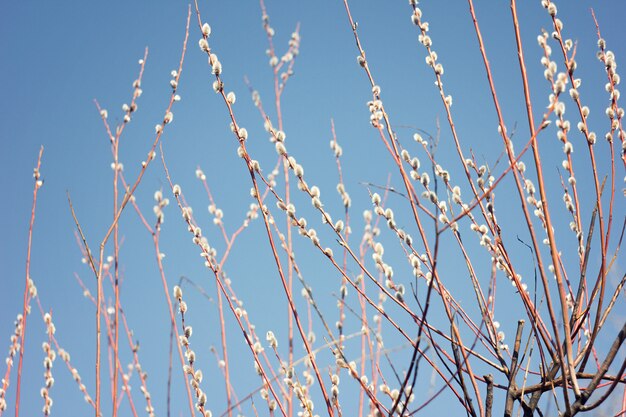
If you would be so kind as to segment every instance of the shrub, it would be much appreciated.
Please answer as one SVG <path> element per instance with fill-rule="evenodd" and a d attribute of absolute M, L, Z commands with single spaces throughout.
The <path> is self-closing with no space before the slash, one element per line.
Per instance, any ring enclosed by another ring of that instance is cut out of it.
<path fill-rule="evenodd" d="M 257 90 L 257 65 L 240 59 L 254 75 L 245 80 L 252 100 L 230 86 L 242 72 L 222 57 L 220 32 L 213 33 L 207 5 L 190 6 L 179 65 L 171 74 L 167 103 L 142 146 L 143 161 L 123 167 L 121 150 L 136 118 L 150 64 L 146 49 L 128 101 L 118 118 L 95 102 L 111 151 L 113 213 L 103 221 L 73 196 L 98 190 L 68 191 L 67 200 L 84 266 L 75 276 L 90 306 L 81 308 L 96 319 L 86 347 L 96 362 L 81 370 L 64 347 L 62 333 L 78 332 L 43 307 L 54 302 L 37 291 L 38 278 L 29 271 L 39 254 L 31 249 L 38 195 L 43 184 L 42 147 L 35 170 L 22 310 L 16 320 L 0 396 L 0 413 L 36 397 L 21 375 L 30 367 L 23 354 L 33 340 L 29 315 L 33 306 L 45 325 L 41 395 L 44 416 L 54 410 L 52 398 L 69 398 L 70 380 L 54 385 L 58 364 L 63 361 L 92 411 L 121 415 L 157 414 L 224 415 L 403 415 L 443 412 L 476 416 L 572 414 L 598 410 L 622 414 L 626 406 L 617 396 L 624 383 L 624 274 L 618 263 L 625 222 L 623 196 L 618 188 L 626 160 L 616 58 L 596 21 L 597 64 L 586 46 L 580 48 L 551 0 L 519 7 L 512 0 L 507 23 L 501 10 L 493 30 L 480 24 L 495 4 L 476 11 L 471 0 L 465 21 L 471 31 L 448 36 L 436 14 L 455 22 L 460 17 L 409 1 L 405 20 L 394 22 L 415 39 L 398 47 L 385 41 L 385 23 L 362 28 L 346 0 L 346 37 L 354 40 L 351 74 L 358 95 L 345 102 L 366 101 L 367 106 L 331 119 L 329 129 L 319 126 L 320 113 L 311 104 L 339 98 L 329 88 L 340 88 L 342 70 L 330 55 L 307 58 L 322 80 L 297 79 L 301 38 L 299 24 L 282 49 L 262 0 L 261 11 L 271 82 Z M 229 132 L 177 130 L 176 125 L 195 124 L 207 111 L 184 106 L 186 94 L 211 110 L 204 128 L 214 131 L 213 123 L 231 127 Z M 177 144 L 176 135 L 191 135 L 219 157 Z M 330 154 L 320 157 L 318 144 L 305 141 L 321 134 L 330 138 Z M 207 79 L 214 93 L 207 104 L 193 96 L 208 93 Z M 388 89 L 381 74 L 403 77 Z M 289 87 L 300 82 L 299 95 L 288 96 Z M 155 177 L 163 181 L 157 189 L 146 190 Z M 188 62 L 208 59 L 203 70 Z M 191 209 L 208 201 L 208 213 Z M 194 169 L 198 184 L 185 185 Z M 316 121 L 307 125 L 294 124 L 309 117 Z M 532 34 L 536 22 L 547 29 Z"/>

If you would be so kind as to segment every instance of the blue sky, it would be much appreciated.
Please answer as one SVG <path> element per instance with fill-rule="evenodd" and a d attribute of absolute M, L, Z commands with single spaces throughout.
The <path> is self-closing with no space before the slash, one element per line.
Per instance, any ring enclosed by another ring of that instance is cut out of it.
<path fill-rule="evenodd" d="M 120 123 L 123 103 L 129 102 L 145 47 L 150 48 L 137 112 L 121 139 L 121 157 L 127 177 L 134 179 L 154 137 L 154 125 L 161 120 L 170 95 L 170 72 L 178 66 L 188 4 L 174 1 L 124 2 L 116 0 L 102 3 L 46 2 L 10 2 L 0 16 L 0 71 L 5 99 L 0 101 L 0 188 L 5 189 L 0 220 L 0 346 L 8 345 L 15 315 L 21 311 L 27 236 L 32 189 L 32 171 L 40 145 L 45 147 L 41 172 L 46 182 L 40 192 L 34 233 L 32 274 L 45 309 L 53 312 L 59 342 L 68 349 L 87 386 L 93 393 L 94 310 L 73 278 L 77 273 L 93 291 L 94 278 L 82 261 L 66 197 L 69 191 L 86 235 L 94 248 L 110 224 L 112 213 L 112 179 L 110 146 L 93 99 L 108 110 L 111 124 Z M 304 167 L 310 183 L 320 185 L 327 209 L 339 219 L 342 204 L 334 191 L 338 176 L 329 146 L 331 117 L 344 150 L 343 165 L 346 186 L 353 200 L 355 242 L 362 230 L 361 211 L 371 208 L 366 183 L 385 185 L 389 173 L 396 189 L 402 185 L 369 120 L 370 87 L 356 60 L 357 52 L 342 1 L 294 2 L 266 1 L 278 51 L 283 52 L 298 22 L 302 40 L 293 78 L 288 83 L 282 101 L 288 149 Z M 171 173 L 219 252 L 225 246 L 206 209 L 208 200 L 194 173 L 201 166 L 230 233 L 240 224 L 251 202 L 249 176 L 236 150 L 224 104 L 211 90 L 212 76 L 197 43 L 200 35 L 193 16 L 187 55 L 179 87 L 182 100 L 175 107 L 175 118 L 162 140 Z M 440 121 L 442 138 L 437 153 L 440 163 L 460 174 L 445 114 L 405 2 L 353 1 L 351 6 L 368 59 L 401 142 L 416 149 L 411 138 L 416 128 L 434 134 Z M 453 113 L 465 152 L 471 150 L 492 165 L 502 150 L 496 120 L 466 2 L 426 2 L 422 8 L 440 59 L 445 65 L 446 90 L 454 97 Z M 244 75 L 260 93 L 270 117 L 276 117 L 272 104 L 272 75 L 265 52 L 267 46 L 258 2 L 200 2 L 203 19 L 212 25 L 211 45 L 223 64 L 227 90 L 237 93 L 237 120 L 250 131 L 249 150 L 268 172 L 277 160 L 244 81 Z M 141 358 L 159 415 L 165 415 L 165 385 L 169 331 L 168 318 L 150 237 L 131 209 L 122 215 L 122 302 L 141 347 Z M 594 7 L 603 35 L 620 64 L 625 54 L 624 1 L 561 1 L 559 12 L 567 35 L 577 42 L 578 75 L 583 79 L 582 98 L 592 110 L 590 121 L 601 138 L 606 128 L 605 72 L 596 58 L 596 31 L 588 8 Z M 261 223 L 256 221 L 242 236 L 225 267 L 260 334 L 271 328 L 284 335 L 286 307 Z M 523 144 L 527 130 L 509 7 L 495 2 L 477 2 L 477 10 L 506 122 Z M 168 207 L 162 234 L 162 248 L 170 289 L 182 275 L 193 279 L 215 295 L 215 283 L 202 265 L 176 207 Z M 216 414 L 224 408 L 222 381 L 208 346 L 219 346 L 216 307 L 189 290 L 190 321 L 197 330 L 193 342 L 209 376 L 206 390 L 215 390 L 211 407 Z M 536 114 L 540 115 L 549 101 L 536 36 L 551 23 L 540 2 L 520 2 L 519 13 Z M 23 384 L 22 416 L 40 412 L 44 327 L 37 315 L 29 316 Z M 332 294 L 339 291 L 339 277 L 302 238 L 295 246 L 306 278 L 312 282 L 331 323 L 337 319 Z M 91 412 L 60 360 L 56 360 L 53 414 L 73 416 Z M 233 350 L 237 392 L 241 397 L 258 385 L 248 352 L 241 346 L 241 335 L 234 329 L 228 336 Z M 138 188 L 135 198 L 148 219 L 152 220 L 153 193 L 162 187 L 173 202 L 160 161 L 155 162 Z M 555 173 L 563 157 L 553 129 L 541 139 L 547 169 L 555 179 L 547 186 L 556 193 L 553 205 L 560 204 L 559 183 Z M 526 232 L 518 220 L 513 194 L 501 190 L 500 219 L 511 226 L 510 236 Z M 623 168 L 617 165 L 616 223 L 624 221 Z M 179 377 L 173 393 L 173 414 L 187 413 Z M 306 198 L 298 196 L 297 207 L 322 229 Z M 501 321 L 515 323 L 522 311 L 501 306 Z M 584 173 L 589 164 L 580 136 L 576 156 Z M 607 144 L 599 140 L 599 167 L 607 173 Z M 455 262 L 445 262 L 440 268 L 451 277 L 465 269 Z M 590 177 L 577 178 L 588 199 L 593 196 Z M 460 300 L 473 300 L 466 287 L 451 283 Z M 403 253 L 397 249 L 385 256 L 401 264 Z M 522 246 L 513 256 L 523 263 L 529 252 Z M 446 402 L 436 402 L 424 412 L 435 415 Z M 15 382 L 13 378 L 7 397 L 12 414 Z M 390 331 L 387 346 L 403 345 Z M 135 402 L 144 408 L 135 379 Z M 109 412 L 109 392 L 104 388 L 105 412 Z M 563 231 L 569 221 L 563 217 L 556 220 Z M 622 321 L 626 310 L 622 301 L 617 310 Z M 389 202 L 400 206 L 404 200 L 393 196 Z M 317 411 L 322 415 L 323 403 L 318 398 Z M 120 415 L 131 415 L 125 403 Z M 329 246 L 335 240 L 324 231 Z M 354 321 L 348 333 L 360 329 Z M 349 400 L 344 408 L 356 412 Z"/>

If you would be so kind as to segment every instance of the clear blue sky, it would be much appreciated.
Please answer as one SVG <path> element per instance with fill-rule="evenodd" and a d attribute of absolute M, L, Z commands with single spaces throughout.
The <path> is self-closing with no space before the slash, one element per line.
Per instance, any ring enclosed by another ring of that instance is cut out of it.
<path fill-rule="evenodd" d="M 93 99 L 108 110 L 111 124 L 120 122 L 122 104 L 129 101 L 145 47 L 150 48 L 137 112 L 122 138 L 121 157 L 127 178 L 135 178 L 154 136 L 154 125 L 161 120 L 169 98 L 170 71 L 178 66 L 188 4 L 174 1 L 130 2 L 116 0 L 105 2 L 8 2 L 0 15 L 0 78 L 3 82 L 0 104 L 0 187 L 3 191 L 0 227 L 0 349 L 5 352 L 17 313 L 21 311 L 27 236 L 32 190 L 32 171 L 40 145 L 45 147 L 42 170 L 45 183 L 40 192 L 34 233 L 32 275 L 46 310 L 52 310 L 59 338 L 93 395 L 94 309 L 74 279 L 75 272 L 94 290 L 94 277 L 82 262 L 66 198 L 68 190 L 91 245 L 96 247 L 112 218 L 112 176 L 110 147 Z M 361 210 L 371 207 L 364 181 L 384 185 L 389 173 L 396 188 L 402 185 L 370 122 L 366 102 L 371 99 L 369 84 L 356 62 L 357 53 L 342 1 L 266 1 L 278 51 L 282 52 L 299 21 L 302 41 L 293 76 L 282 99 L 288 149 L 304 167 L 310 184 L 320 185 L 326 206 L 339 219 L 341 204 L 334 191 L 338 176 L 329 146 L 330 118 L 334 118 L 338 139 L 344 150 L 344 176 L 353 204 L 355 240 L 361 237 Z M 237 153 L 224 106 L 211 89 L 212 78 L 203 53 L 196 47 L 200 35 L 193 16 L 188 50 L 179 90 L 182 100 L 175 107 L 175 118 L 164 137 L 165 155 L 173 176 L 219 251 L 225 247 L 206 210 L 208 201 L 194 173 L 201 166 L 231 233 L 240 224 L 251 202 L 249 177 Z M 402 143 L 409 148 L 415 127 L 435 134 L 441 120 L 440 161 L 450 166 L 457 162 L 443 108 L 411 20 L 408 2 L 353 1 L 351 6 L 368 59 Z M 492 165 L 502 150 L 497 124 L 466 2 L 425 2 L 423 9 L 439 57 L 445 66 L 446 89 L 454 98 L 453 110 L 464 148 Z M 201 2 L 202 17 L 212 25 L 211 45 L 223 64 L 227 90 L 237 93 L 236 117 L 250 132 L 250 149 L 268 172 L 276 158 L 243 79 L 246 75 L 259 92 L 272 118 L 272 75 L 265 52 L 267 45 L 257 1 Z M 165 415 L 165 388 L 169 330 L 167 313 L 150 237 L 130 209 L 122 217 L 122 302 L 141 347 L 141 359 L 159 416 Z M 625 1 L 560 1 L 559 12 L 567 35 L 577 42 L 578 75 L 583 79 L 582 98 L 592 110 L 591 122 L 601 138 L 606 128 L 603 65 L 596 60 L 596 34 L 589 8 L 594 7 L 605 39 L 621 65 L 626 54 Z M 260 222 L 245 232 L 225 267 L 261 336 L 269 329 L 284 334 L 287 310 Z M 486 1 L 476 5 L 507 124 L 524 143 L 527 131 L 508 3 Z M 162 240 L 170 289 L 184 274 L 216 294 L 214 282 L 204 269 L 175 206 L 167 208 Z M 190 322 L 197 331 L 192 340 L 203 367 L 212 410 L 220 414 L 224 406 L 222 381 L 209 346 L 219 344 L 215 305 L 189 290 Z M 551 21 L 539 1 L 519 2 L 520 17 L 537 116 L 548 102 L 536 37 Z M 28 326 L 23 384 L 22 416 L 40 413 L 44 327 L 38 315 L 32 314 Z M 333 323 L 337 315 L 332 296 L 339 288 L 337 273 L 325 266 L 321 254 L 310 252 L 311 245 L 300 238 L 298 259 Z M 51 392 L 54 414 L 72 416 L 92 413 L 59 359 L 53 369 L 57 383 Z M 229 333 L 237 393 L 241 397 L 258 384 L 238 330 Z M 146 217 L 152 221 L 153 192 L 162 187 L 170 197 L 161 163 L 154 163 L 135 194 Z M 554 178 L 562 156 L 553 129 L 540 140 L 547 150 L 546 168 Z M 175 374 L 172 415 L 188 414 L 179 375 Z M 515 200 L 499 202 L 502 220 L 515 224 Z M 306 198 L 295 201 L 317 229 L 322 229 Z M 500 321 L 514 323 L 522 312 L 502 306 Z M 619 178 L 615 221 L 623 222 L 624 202 Z M 588 162 L 579 136 L 576 156 L 584 168 Z M 449 284 L 461 299 L 473 300 L 465 287 Z M 600 165 L 606 173 L 606 142 L 600 139 Z M 452 275 L 464 269 L 450 261 L 441 270 Z M 133 383 L 136 405 L 144 407 L 136 378 Z M 6 398 L 13 414 L 15 377 Z M 590 179 L 582 177 L 578 185 L 592 196 Z M 433 416 L 446 402 L 437 402 L 424 413 Z M 103 389 L 104 412 L 109 413 L 109 390 Z M 556 191 L 554 205 L 561 204 L 557 180 L 549 186 Z M 402 344 L 389 332 L 388 347 Z M 349 400 L 343 408 L 347 414 L 357 413 Z M 402 252 L 385 255 L 401 263 Z M 323 402 L 318 397 L 316 412 L 324 414 Z M 518 257 L 530 256 L 521 245 Z M 347 334 L 360 328 L 354 320 Z M 618 308 L 622 318 L 626 312 L 623 302 Z M 131 415 L 125 402 L 121 415 Z M 617 178 L 625 176 L 618 164 Z M 329 246 L 335 240 L 326 233 Z"/>

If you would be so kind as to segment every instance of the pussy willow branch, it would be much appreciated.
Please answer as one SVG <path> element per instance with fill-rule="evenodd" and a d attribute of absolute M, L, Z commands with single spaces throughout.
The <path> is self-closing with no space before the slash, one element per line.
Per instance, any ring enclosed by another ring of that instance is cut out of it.
<path fill-rule="evenodd" d="M 546 226 L 552 260 L 555 270 L 558 292 L 560 300 L 564 334 L 565 354 L 561 351 L 561 341 L 559 337 L 558 327 L 554 324 L 553 329 L 555 336 L 558 355 L 562 360 L 563 373 L 571 378 L 572 387 L 576 396 L 580 396 L 580 390 L 576 377 L 576 371 L 574 365 L 574 355 L 572 346 L 570 324 L 565 290 L 561 268 L 558 268 L 560 255 L 557 246 L 548 203 L 543 172 L 537 140 L 532 147 L 537 174 L 537 179 Z M 530 95 L 530 91 L 517 15 L 516 0 L 511 0 L 511 6 L 520 70 L 522 77 L 524 94 L 530 134 L 534 132 L 535 126 Z M 569 402 L 567 387 L 565 384 L 563 394 L 565 398 L 566 406 Z"/>
<path fill-rule="evenodd" d="M 419 232 L 420 237 L 424 245 L 430 266 L 434 265 L 434 260 L 421 221 L 417 212 L 415 200 L 411 191 L 412 187 L 405 172 L 401 163 L 395 139 L 392 133 L 392 127 L 387 113 L 383 111 L 383 116 L 394 152 L 392 156 L 400 171 L 401 176 L 408 195 L 410 204 L 415 222 Z M 344 5 L 361 59 L 363 63 L 363 67 L 366 73 L 372 88 L 376 85 L 365 58 L 365 53 L 363 49 L 356 29 L 357 27 L 352 17 L 347 0 L 344 0 Z M 452 329 L 455 333 L 456 339 L 462 344 L 461 337 L 454 321 L 447 297 L 441 297 L 449 321 Z M 470 370 L 469 374 L 474 390 L 477 395 L 477 400 L 479 404 L 479 409 L 482 410 L 482 401 L 478 395 L 478 389 L 469 363 L 466 364 Z M 442 285 L 436 270 L 431 267 L 433 276 L 440 288 Z M 461 363 L 455 362 L 460 374 L 461 371 Z M 425 322 L 423 317 L 421 323 Z M 419 343 L 419 339 L 415 342 Z"/>
<path fill-rule="evenodd" d="M 43 183 L 40 177 L 40 170 L 42 157 L 44 148 L 41 145 L 36 166 L 34 170 L 34 180 L 33 197 L 29 225 L 27 251 L 25 273 L 25 286 L 23 298 L 22 329 L 20 337 L 19 357 L 17 371 L 15 410 L 15 416 L 19 417 L 19 412 L 21 388 L 21 383 L 23 360 L 25 345 L 26 322 L 30 306 L 30 273 L 32 242 L 38 191 Z"/>
<path fill-rule="evenodd" d="M 598 332 L 598 326 L 601 316 L 606 280 L 606 259 L 609 233 L 604 223 L 604 212 L 601 197 L 602 195 L 595 156 L 594 145 L 590 139 L 587 118 L 583 112 L 583 108 L 579 95 L 573 99 L 577 106 L 581 120 L 584 126 L 582 132 L 587 142 L 597 202 L 598 202 L 598 212 L 600 241 L 601 263 L 597 281 L 594 287 L 599 289 L 599 294 L 597 304 L 597 310 L 594 324 L 591 333 L 591 342 L 588 346 L 592 346 Z M 556 17 L 555 14 L 552 18 L 554 29 L 558 35 L 557 42 L 559 45 L 563 56 L 563 60 L 568 70 L 568 76 L 573 86 L 574 84 L 574 71 L 573 60 L 568 57 L 567 50 L 563 42 L 562 37 L 561 26 L 556 23 Z M 582 371 L 591 352 L 590 348 L 586 353 L 580 368 Z M 589 300 L 590 305 L 593 300 Z M 604 234 L 606 229 L 607 235 Z"/>
<path fill-rule="evenodd" d="M 232 313 L 236 320 L 246 342 L 251 351 L 255 362 L 263 379 L 268 386 L 268 388 L 276 400 L 283 417 L 287 417 L 286 412 L 280 400 L 280 398 L 271 384 L 271 380 L 265 371 L 257 353 L 252 345 L 251 341 L 248 336 L 248 333 L 245 329 L 240 316 L 235 311 L 234 301 L 229 295 L 226 288 L 217 265 L 212 262 L 206 248 L 202 248 L 207 263 L 207 267 L 212 271 L 217 282 Z M 173 189 L 174 185 L 170 176 L 169 170 L 166 165 L 163 151 L 161 147 L 161 159 L 170 188 Z M 180 195 L 175 195 L 177 203 L 182 213 L 183 210 L 183 201 Z M 191 219 L 187 219 L 188 226 L 193 226 Z"/>
<path fill-rule="evenodd" d="M 315 359 L 312 355 L 310 346 L 302 327 L 289 285 L 285 276 L 284 271 L 275 247 L 274 240 L 266 211 L 261 209 L 267 236 L 285 294 L 295 321 L 296 326 L 307 351 L 311 358 L 311 362 L 330 417 L 334 416 L 333 410 Z M 246 151 L 245 144 L 239 133 L 238 126 L 231 104 L 227 99 L 223 87 L 219 91 L 226 106 L 234 128 L 234 133 L 239 144 L 242 148 L 242 153 L 247 166 L 255 193 L 257 199 L 260 207 L 263 207 L 263 203 L 260 199 L 260 192 L 252 166 L 250 157 Z M 196 13 L 198 20 L 198 26 L 202 28 L 202 22 L 197 1 L 195 1 Z M 219 85 L 223 85 L 220 74 L 215 74 L 216 81 Z M 209 56 L 210 64 L 213 64 L 211 52 L 208 48 L 207 53 Z M 207 35 L 203 33 L 203 38 L 207 41 Z"/>
<path fill-rule="evenodd" d="M 117 211 L 112 222 L 100 243 L 99 252 L 99 260 L 97 268 L 89 250 L 89 261 L 94 270 L 98 286 L 96 299 L 99 300 L 102 296 L 102 267 L 103 263 L 105 246 L 119 221 L 121 215 L 136 190 L 153 158 L 156 147 L 163 133 L 164 129 L 159 129 L 156 134 L 155 138 L 149 151 L 148 156 L 131 188 L 127 190 Z M 100 331 L 101 313 L 100 303 L 98 301 L 96 315 L 96 411 L 95 409 L 96 417 L 100 416 L 100 339 L 101 329 Z M 178 86 L 185 56 L 189 32 L 189 28 L 191 13 L 191 8 L 189 7 L 182 50 L 178 70 L 175 77 L 176 86 Z M 76 224 L 86 248 L 88 248 L 87 242 L 77 219 L 70 201 L 70 208 Z M 165 114 L 169 114 L 175 101 L 176 88 L 173 88 Z"/>
<path fill-rule="evenodd" d="M 474 10 L 472 1 L 468 0 L 469 7 L 475 30 L 489 86 L 497 116 L 501 134 L 513 174 L 525 220 L 530 234 L 541 278 L 546 292 L 548 291 L 548 282 L 540 255 L 538 239 L 532 222 L 530 214 L 526 205 L 525 196 L 519 175 L 519 171 L 510 144 L 510 138 L 507 134 L 503 115 L 498 98 L 489 63 L 484 45 L 482 36 Z M 551 357 L 554 357 L 551 347 L 551 338 L 547 332 L 542 326 L 537 326 L 533 311 L 538 318 L 537 311 L 530 299 L 520 292 L 527 310 L 531 325 L 536 334 L 538 339 L 542 340 Z M 556 317 L 553 311 L 551 300 L 548 293 L 547 301 L 549 316 L 553 325 L 553 329 L 556 325 Z M 536 140 L 536 136 L 541 130 L 531 132 L 531 144 Z M 542 362 L 545 363 L 543 356 L 543 350 L 539 350 L 542 357 Z"/>

